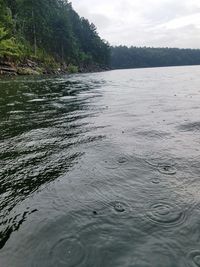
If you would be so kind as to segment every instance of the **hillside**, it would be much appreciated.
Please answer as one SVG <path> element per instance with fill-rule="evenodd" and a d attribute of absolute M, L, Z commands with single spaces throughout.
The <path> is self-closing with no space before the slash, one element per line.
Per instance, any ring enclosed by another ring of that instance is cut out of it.
<path fill-rule="evenodd" d="M 101 39 L 98 34 L 95 25 L 91 23 L 86 19 L 79 16 L 74 10 L 72 6 L 68 1 L 64 0 L 0 0 L 0 51 L 1 71 L 2 73 L 7 69 L 14 72 L 17 63 L 19 73 L 26 71 L 27 67 L 37 72 L 46 72 L 56 69 L 68 70 L 72 72 L 99 69 L 107 67 L 109 63 L 110 55 L 110 49 L 108 43 Z"/>

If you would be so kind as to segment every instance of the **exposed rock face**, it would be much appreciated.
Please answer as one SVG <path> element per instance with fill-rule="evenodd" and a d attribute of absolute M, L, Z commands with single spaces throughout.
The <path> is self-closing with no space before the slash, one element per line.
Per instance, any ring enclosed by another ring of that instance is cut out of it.
<path fill-rule="evenodd" d="M 92 64 L 85 66 L 75 66 L 71 65 L 67 66 L 66 64 L 62 64 L 60 67 L 56 68 L 52 68 L 51 66 L 47 66 L 45 65 L 41 62 L 35 62 L 29 59 L 26 59 L 25 61 L 17 63 L 9 62 L 5 60 L 1 59 L 0 60 L 0 76 L 3 75 L 10 75 L 8 76 L 15 75 L 35 75 L 50 74 L 63 75 L 61 74 L 75 73 L 79 72 L 80 73 L 97 72 L 109 70 L 109 68 L 104 67 L 97 64 Z"/>
<path fill-rule="evenodd" d="M 40 75 L 41 73 L 40 72 L 35 70 L 30 67 L 18 67 L 17 70 L 17 74 L 22 75 Z"/>
<path fill-rule="evenodd" d="M 0 75 L 17 75 L 17 69 L 12 63 L 8 62 L 1 62 L 0 60 Z"/>
<path fill-rule="evenodd" d="M 30 60 L 26 60 L 26 62 L 17 64 L 12 62 L 8 62 L 6 61 L 0 60 L 0 75 L 10 75 L 38 75 L 43 73 L 43 70 L 39 67 L 37 63 Z"/>

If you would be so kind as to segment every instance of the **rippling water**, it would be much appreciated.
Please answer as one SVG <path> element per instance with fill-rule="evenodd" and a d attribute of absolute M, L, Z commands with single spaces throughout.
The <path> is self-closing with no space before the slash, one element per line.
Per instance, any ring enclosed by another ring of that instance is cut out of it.
<path fill-rule="evenodd" d="M 166 68 L 113 71 L 102 73 L 43 78 L 17 78 L 0 80 L 0 219 L 0 267 L 155 267 L 200 267 L 200 86 L 200 67 L 192 67 Z"/>

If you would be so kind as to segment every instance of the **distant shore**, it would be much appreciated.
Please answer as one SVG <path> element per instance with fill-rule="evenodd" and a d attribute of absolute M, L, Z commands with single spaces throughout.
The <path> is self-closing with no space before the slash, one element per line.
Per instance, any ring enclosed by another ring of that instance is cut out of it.
<path fill-rule="evenodd" d="M 91 64 L 87 66 L 75 66 L 70 64 L 68 65 L 64 64 L 60 64 L 60 66 L 55 68 L 56 67 L 48 66 L 42 62 L 38 62 L 31 60 L 27 59 L 23 62 L 17 63 L 7 60 L 1 60 L 0 63 L 0 76 L 7 76 L 28 75 L 53 75 L 78 73 L 82 73 L 99 72 L 109 70 L 111 69 L 108 67 L 100 66 L 97 64 Z"/>

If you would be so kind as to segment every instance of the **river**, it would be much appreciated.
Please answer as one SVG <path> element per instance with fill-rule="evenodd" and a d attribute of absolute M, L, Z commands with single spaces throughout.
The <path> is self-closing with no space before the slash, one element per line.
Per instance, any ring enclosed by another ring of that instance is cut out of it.
<path fill-rule="evenodd" d="M 200 66 L 190 67 L 179 67 L 125 70 L 120 70 L 89 74 L 80 74 L 57 77 L 30 77 L 4 78 L 0 80 L 0 238 L 0 267 L 191 267 L 200 266 Z"/>

